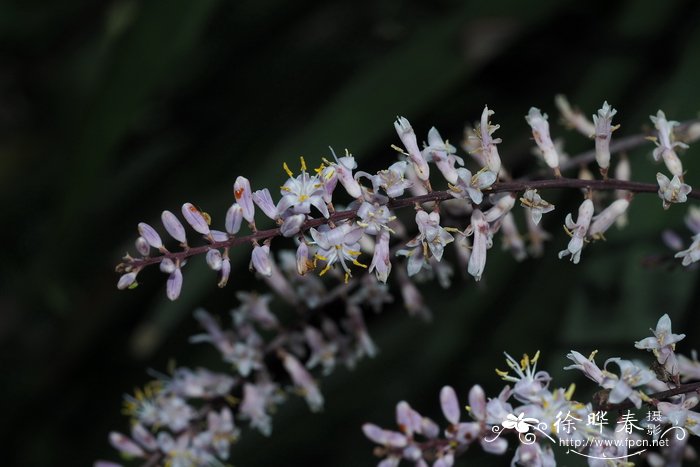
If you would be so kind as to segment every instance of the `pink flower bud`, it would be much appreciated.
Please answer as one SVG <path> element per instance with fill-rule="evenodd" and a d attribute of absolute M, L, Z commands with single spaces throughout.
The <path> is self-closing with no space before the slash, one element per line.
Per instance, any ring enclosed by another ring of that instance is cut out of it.
<path fill-rule="evenodd" d="M 300 230 L 306 219 L 306 215 L 302 214 L 296 214 L 286 218 L 283 223 L 280 227 L 281 234 L 285 237 L 291 237 L 297 234 Z"/>
<path fill-rule="evenodd" d="M 253 202 L 252 193 L 249 181 L 244 177 L 238 176 L 234 184 L 234 195 L 237 203 L 241 206 L 243 217 L 250 223 L 254 222 L 254 212 L 255 208 Z"/>
<path fill-rule="evenodd" d="M 169 258 L 165 258 L 161 261 L 160 265 L 160 269 L 162 273 L 170 274 L 174 272 L 176 268 L 176 266 L 174 262 Z"/>
<path fill-rule="evenodd" d="M 243 210 L 238 203 L 234 203 L 228 210 L 226 215 L 225 222 L 225 229 L 229 234 L 233 235 L 239 232 L 243 217 Z"/>
<path fill-rule="evenodd" d="M 221 288 L 225 287 L 228 281 L 230 274 L 231 268 L 231 264 L 229 258 L 225 257 L 222 261 L 219 277 L 218 287 Z"/>
<path fill-rule="evenodd" d="M 251 257 L 251 265 L 256 271 L 264 276 L 270 276 L 272 273 L 272 268 L 270 260 L 270 250 L 269 245 L 265 245 L 261 246 L 256 245 L 253 250 Z"/>
<path fill-rule="evenodd" d="M 166 294 L 168 298 L 172 301 L 176 300 L 179 296 L 181 291 L 183 280 L 181 269 L 177 266 L 176 269 L 172 272 L 168 278 L 166 285 Z"/>
<path fill-rule="evenodd" d="M 131 272 L 121 276 L 118 282 L 117 286 L 119 290 L 123 290 L 129 288 L 136 282 L 136 278 L 137 274 L 136 272 Z"/>
<path fill-rule="evenodd" d="M 148 242 L 142 237 L 138 237 L 135 242 L 135 246 L 137 251 L 143 256 L 148 256 L 150 252 L 150 246 Z"/>
<path fill-rule="evenodd" d="M 160 235 L 148 224 L 144 223 L 138 223 L 138 229 L 139 235 L 152 247 L 160 250 L 164 248 Z"/>
<path fill-rule="evenodd" d="M 210 249 L 206 255 L 206 261 L 210 268 L 216 271 L 220 270 L 222 266 L 222 256 L 219 250 L 215 249 Z"/>
<path fill-rule="evenodd" d="M 200 210 L 190 203 L 185 203 L 182 207 L 182 212 L 183 216 L 193 229 L 199 233 L 203 235 L 209 235 L 210 231 L 208 223 L 206 219 Z"/>
<path fill-rule="evenodd" d="M 445 417 L 451 424 L 455 425 L 459 423 L 461 410 L 459 404 L 456 394 L 453 388 L 449 386 L 446 386 L 441 389 L 440 396 L 441 407 Z"/>
<path fill-rule="evenodd" d="M 163 225 L 166 230 L 173 238 L 185 246 L 187 243 L 185 228 L 176 216 L 171 212 L 166 210 L 162 212 L 161 218 Z"/>

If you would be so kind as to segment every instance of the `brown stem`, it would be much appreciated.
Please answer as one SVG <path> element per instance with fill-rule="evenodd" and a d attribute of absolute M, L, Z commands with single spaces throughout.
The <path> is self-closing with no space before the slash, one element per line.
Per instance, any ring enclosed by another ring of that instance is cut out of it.
<path fill-rule="evenodd" d="M 487 193 L 516 192 L 523 192 L 528 189 L 564 189 L 569 188 L 586 189 L 602 191 L 621 190 L 638 193 L 654 193 L 658 192 L 658 186 L 654 184 L 611 179 L 603 180 L 588 180 L 564 178 L 538 180 L 502 182 L 493 184 L 488 190 L 483 190 Z M 132 259 L 127 263 L 131 270 L 139 270 L 149 265 L 159 263 L 166 258 L 170 258 L 174 262 L 181 261 L 191 256 L 204 254 L 210 249 L 230 248 L 242 244 L 274 238 L 281 235 L 280 228 L 271 229 L 258 231 L 249 235 L 238 237 L 232 237 L 224 241 L 214 242 L 178 252 L 168 252 L 160 256 Z M 396 209 L 434 201 L 441 201 L 448 200 L 453 198 L 451 190 L 435 191 L 423 195 L 391 200 L 386 205 L 391 209 Z M 302 231 L 327 223 L 350 219 L 356 216 L 357 208 L 343 211 L 336 211 L 327 218 L 316 218 L 307 220 L 302 227 Z M 687 196 L 694 199 L 700 199 L 700 190 L 693 190 Z"/>

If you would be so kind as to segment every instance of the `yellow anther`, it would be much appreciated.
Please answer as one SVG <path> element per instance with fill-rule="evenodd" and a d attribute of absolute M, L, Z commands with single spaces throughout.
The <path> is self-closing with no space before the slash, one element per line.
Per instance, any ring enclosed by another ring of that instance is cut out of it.
<path fill-rule="evenodd" d="M 408 155 L 408 153 L 406 152 L 401 148 L 393 144 L 392 143 L 391 148 L 400 153 L 406 155 Z"/>
<path fill-rule="evenodd" d="M 316 255 L 315 253 L 314 258 L 319 259 L 323 261 L 327 261 L 329 260 L 325 257 L 321 255 L 317 254 Z"/>
<path fill-rule="evenodd" d="M 521 370 L 525 370 L 529 365 L 530 362 L 529 357 L 527 354 L 524 354 L 522 360 L 521 358 L 520 364 Z"/>
<path fill-rule="evenodd" d="M 300 156 L 301 167 L 301 171 L 306 171 L 307 169 L 305 161 L 303 156 Z"/>
<path fill-rule="evenodd" d="M 538 360 L 540 355 L 540 351 L 538 350 L 535 355 L 531 360 L 532 364 L 536 364 Z"/>
<path fill-rule="evenodd" d="M 471 406 L 467 405 L 466 404 L 465 408 L 467 411 L 471 413 L 472 411 L 472 410 Z"/>
<path fill-rule="evenodd" d="M 570 401 L 572 398 L 576 387 L 574 383 L 572 383 L 569 387 L 565 393 L 565 397 L 567 401 Z"/>
<path fill-rule="evenodd" d="M 573 237 L 574 235 L 572 231 L 568 229 L 566 225 L 564 225 L 563 228 L 566 233 L 569 237 Z"/>
<path fill-rule="evenodd" d="M 331 265 L 329 262 L 325 267 L 319 274 L 319 276 L 323 276 L 324 274 L 328 272 L 328 271 L 331 267 Z"/>
<path fill-rule="evenodd" d="M 284 163 L 283 164 L 283 168 L 290 178 L 293 177 L 293 173 L 292 172 L 289 168 L 286 162 Z"/>
<path fill-rule="evenodd" d="M 509 375 L 507 371 L 500 370 L 496 368 L 495 371 L 498 376 L 502 378 L 504 378 Z"/>
<path fill-rule="evenodd" d="M 300 196 L 299 194 L 298 200 L 301 202 L 303 202 L 309 199 L 309 196 L 305 194 L 301 194 Z"/>
<path fill-rule="evenodd" d="M 365 264 L 361 263 L 356 259 L 354 261 L 353 259 L 353 264 L 360 267 L 365 268 L 369 267 Z"/>
<path fill-rule="evenodd" d="M 344 282 L 346 285 L 349 281 L 349 279 L 351 276 L 349 272 L 346 272 L 344 278 Z"/>
<path fill-rule="evenodd" d="M 359 251 L 354 250 L 346 249 L 346 252 L 351 255 L 354 256 L 358 256 L 362 253 Z"/>
<path fill-rule="evenodd" d="M 595 356 L 598 352 L 598 350 L 593 350 L 595 351 L 592 351 L 588 358 L 588 360 L 592 362 L 594 360 Z"/>
<path fill-rule="evenodd" d="M 291 192 L 292 191 L 289 187 L 283 186 L 281 186 L 280 189 L 287 192 Z"/>

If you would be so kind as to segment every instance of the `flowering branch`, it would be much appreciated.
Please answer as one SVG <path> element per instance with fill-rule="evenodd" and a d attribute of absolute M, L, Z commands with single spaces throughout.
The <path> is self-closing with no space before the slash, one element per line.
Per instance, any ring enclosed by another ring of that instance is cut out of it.
<path fill-rule="evenodd" d="M 602 238 L 613 225 L 623 226 L 633 193 L 657 193 L 665 207 L 700 197 L 686 182 L 677 149 L 688 145 L 677 140 L 682 129 L 689 142 L 697 136 L 693 126 L 667 120 L 662 111 L 651 117 L 657 132 L 652 136 L 613 140 L 615 110 L 605 102 L 591 122 L 564 106 L 563 118 L 585 136 L 595 138 L 595 151 L 566 160 L 551 136 L 547 115 L 533 106 L 526 117 L 539 155 L 555 178 L 513 179 L 502 164 L 493 133 L 500 128 L 489 121 L 494 112 L 485 106 L 480 120 L 461 145 L 477 166 L 472 173 L 455 148 L 432 127 L 422 149 L 408 120 L 401 117 L 393 124 L 403 147 L 395 146 L 400 160 L 373 174 L 358 170 L 351 154 L 327 160 L 311 171 L 302 157 L 297 175 L 284 163 L 287 177 L 275 202 L 269 188 L 253 191 L 247 178 L 237 177 L 232 188 L 235 200 L 226 213 L 223 231 L 212 229 L 210 215 L 188 202 L 181 206 L 182 219 L 207 243 L 191 246 L 184 224 L 169 210 L 161 214 L 163 228 L 179 245 L 179 251 L 170 251 L 156 229 L 145 223 L 138 224 L 137 258 L 128 254 L 118 266 L 120 289 L 136 287 L 139 271 L 155 263 L 167 276 L 166 294 L 172 301 L 179 297 L 183 282 L 182 270 L 191 256 L 204 255 L 210 268 L 219 273 L 219 287 L 227 285 L 231 269 L 230 249 L 252 245 L 250 266 L 279 297 L 302 312 L 296 323 L 283 326 L 269 307 L 272 296 L 238 292 L 240 306 L 231 312 L 231 326 L 224 328 L 215 317 L 200 309 L 194 315 L 206 332 L 190 340 L 212 344 L 235 372 L 231 375 L 200 369 L 178 368 L 126 398 L 125 411 L 132 419 L 131 437 L 111 432 L 110 443 L 125 455 L 146 460 L 147 465 L 221 465 L 241 432 L 233 420 L 248 420 L 250 427 L 268 435 L 271 431 L 271 413 L 289 391 L 304 397 L 312 411 L 322 410 L 324 399 L 312 372 L 316 368 L 326 375 L 339 363 L 352 368 L 360 358 L 377 353 L 364 321 L 364 309 L 378 310 L 394 299 L 387 284 L 391 271 L 410 315 L 430 316 L 415 282 L 434 278 L 446 288 L 455 270 L 443 258 L 448 244 L 453 244 L 459 267 L 478 281 L 485 272 L 487 254 L 497 233 L 518 262 L 528 255 L 540 256 L 549 234 L 539 225 L 543 215 L 556 209 L 537 192 L 550 189 L 582 189 L 587 193 L 575 216 L 568 213 L 563 226 L 570 240 L 559 256 L 578 264 L 585 246 Z M 382 453 L 392 467 L 403 457 L 416 461 L 434 460 L 434 467 L 450 467 L 451 459 L 477 438 L 490 453 L 506 450 L 502 440 L 486 445 L 486 429 L 494 423 L 482 390 L 476 386 L 469 394 L 473 424 L 460 424 L 458 399 L 450 387 L 440 395 L 449 426 L 444 439 L 439 438 L 437 425 L 420 417 L 406 404 L 400 407 L 400 435 L 366 425 L 365 434 L 383 447 Z M 656 184 L 631 181 L 629 161 L 623 157 L 611 162 L 611 155 L 649 140 L 655 141 L 654 159 L 664 163 L 672 178 L 658 172 Z M 620 392 L 629 396 L 636 407 L 651 396 L 632 390 L 624 371 L 632 369 L 624 360 L 612 359 L 623 370 L 621 377 L 600 368 L 600 384 L 610 391 L 606 404 L 621 404 Z M 535 371 L 537 356 L 520 364 L 508 356 L 508 365 L 520 378 L 502 374 L 507 381 L 527 381 L 531 390 L 547 388 L 548 374 Z M 691 211 L 688 226 L 697 234 L 689 248 L 675 253 L 685 266 L 700 260 L 700 212 Z M 563 178 L 562 170 L 595 160 L 602 177 Z M 570 404 L 570 393 L 563 389 L 549 394 L 548 406 L 583 410 Z M 517 386 L 488 403 L 503 412 L 511 395 L 522 402 L 527 399 Z M 529 246 L 519 232 L 513 213 L 518 197 L 524 211 Z M 272 240 L 278 236 L 293 239 L 297 251 L 271 251 Z M 255 221 L 256 209 L 278 225 L 274 229 L 258 230 Z M 394 211 L 407 207 L 415 208 L 414 227 L 397 218 Z M 539 451 L 518 450 L 516 459 L 549 455 L 548 448 L 538 447 Z M 327 274 L 344 282 L 330 289 L 321 277 Z M 606 205 L 593 192 L 612 192 L 612 201 Z M 364 252 L 373 255 L 368 265 L 359 260 Z M 253 233 L 239 235 L 244 220 Z M 416 441 L 414 433 L 428 438 Z"/>

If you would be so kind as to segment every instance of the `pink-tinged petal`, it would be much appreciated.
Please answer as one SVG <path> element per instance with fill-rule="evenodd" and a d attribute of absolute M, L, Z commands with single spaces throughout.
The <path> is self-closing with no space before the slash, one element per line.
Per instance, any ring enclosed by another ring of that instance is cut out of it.
<path fill-rule="evenodd" d="M 309 251 L 308 246 L 304 240 L 299 245 L 296 252 L 296 261 L 297 271 L 299 275 L 303 275 L 308 272 L 311 266 L 309 259 Z"/>
<path fill-rule="evenodd" d="M 166 294 L 168 298 L 172 301 L 176 300 L 179 296 L 181 291 L 183 280 L 182 272 L 180 268 L 176 268 L 169 276 L 166 285 Z"/>
<path fill-rule="evenodd" d="M 160 236 L 149 224 L 143 223 L 138 223 L 138 229 L 139 235 L 144 238 L 147 243 L 154 248 L 159 249 L 159 250 L 163 248 L 163 244 Z"/>
<path fill-rule="evenodd" d="M 483 437 L 480 441 L 481 446 L 484 451 L 491 454 L 500 455 L 505 453 L 508 447 L 508 443 L 506 439 L 502 438 L 498 438 L 488 443 Z"/>
<path fill-rule="evenodd" d="M 423 417 L 421 420 L 421 426 L 420 433 L 426 437 L 432 439 L 437 438 L 440 433 L 440 429 L 438 425 L 434 421 L 427 417 Z"/>
<path fill-rule="evenodd" d="M 142 448 L 137 445 L 134 441 L 122 434 L 117 432 L 111 432 L 109 435 L 109 440 L 111 445 L 120 452 L 129 456 L 136 457 L 145 457 L 145 453 Z"/>
<path fill-rule="evenodd" d="M 419 413 L 412 409 L 408 403 L 404 401 L 400 401 L 397 405 L 396 410 L 396 419 L 400 430 L 410 436 L 411 436 L 415 433 L 422 433 L 422 420 L 423 418 Z"/>
<path fill-rule="evenodd" d="M 183 244 L 187 244 L 186 233 L 185 228 L 176 216 L 171 212 L 166 210 L 162 212 L 161 219 L 163 225 L 167 232 L 176 240 Z"/>
<path fill-rule="evenodd" d="M 284 237 L 291 237 L 297 234 L 300 230 L 306 219 L 306 216 L 303 214 L 297 214 L 288 217 L 285 219 L 280 227 L 280 231 Z"/>
<path fill-rule="evenodd" d="M 253 250 L 251 257 L 251 263 L 253 267 L 256 271 L 264 276 L 271 276 L 272 272 L 272 267 L 270 261 L 270 250 L 269 245 L 265 245 L 261 246 L 256 245 Z"/>
<path fill-rule="evenodd" d="M 486 408 L 486 399 L 484 391 L 482 387 L 478 385 L 474 385 L 470 390 L 468 398 L 469 402 L 470 411 L 472 416 L 475 420 L 485 420 L 487 415 Z"/>
<path fill-rule="evenodd" d="M 237 203 L 241 206 L 243 215 L 246 220 L 251 223 L 254 221 L 254 206 L 250 184 L 246 177 L 238 176 L 234 184 L 234 195 Z"/>
<path fill-rule="evenodd" d="M 270 191 L 266 187 L 265 189 L 256 191 L 253 194 L 253 200 L 258 207 L 271 219 L 275 220 L 279 217 L 279 213 L 277 208 L 271 197 Z"/>
<path fill-rule="evenodd" d="M 366 423 L 362 427 L 363 432 L 369 439 L 377 444 L 401 448 L 407 446 L 407 439 L 403 434 L 396 432 L 382 429 L 376 425 L 370 423 Z"/>
<path fill-rule="evenodd" d="M 118 282 L 117 286 L 119 290 L 123 290 L 131 287 L 131 286 L 136 283 L 137 272 L 131 272 L 121 276 Z"/>
<path fill-rule="evenodd" d="M 232 235 L 236 234 L 240 229 L 241 224 L 243 219 L 243 211 L 241 207 L 238 203 L 234 203 L 228 210 L 226 215 L 225 222 L 225 228 L 228 233 Z"/>
<path fill-rule="evenodd" d="M 231 268 L 231 264 L 229 258 L 225 258 L 222 262 L 221 269 L 220 268 L 218 287 L 221 288 L 225 287 L 228 281 L 230 274 Z"/>
<path fill-rule="evenodd" d="M 157 442 L 155 438 L 150 431 L 145 428 L 142 424 L 136 423 L 132 428 L 132 436 L 134 440 L 147 449 L 153 451 L 157 450 Z"/>
<path fill-rule="evenodd" d="M 185 219 L 195 231 L 204 235 L 209 235 L 210 229 L 207 221 L 204 216 L 197 207 L 190 203 L 185 203 L 182 207 L 182 214 Z"/>
<path fill-rule="evenodd" d="M 455 392 L 453 388 L 449 386 L 445 386 L 441 389 L 440 396 L 440 401 L 442 410 L 445 417 L 451 424 L 455 425 L 459 423 L 460 417 L 460 406 Z"/>
<path fill-rule="evenodd" d="M 222 267 L 222 256 L 220 251 L 216 249 L 210 249 L 206 255 L 206 261 L 209 267 L 215 271 L 219 271 Z"/>
<path fill-rule="evenodd" d="M 210 235 L 214 242 L 223 242 L 228 240 L 229 239 L 229 235 L 225 232 L 224 232 L 217 230 L 210 230 Z"/>
<path fill-rule="evenodd" d="M 148 242 L 142 237 L 141 236 L 136 239 L 135 244 L 136 250 L 143 256 L 148 256 L 150 252 L 150 246 Z"/>

